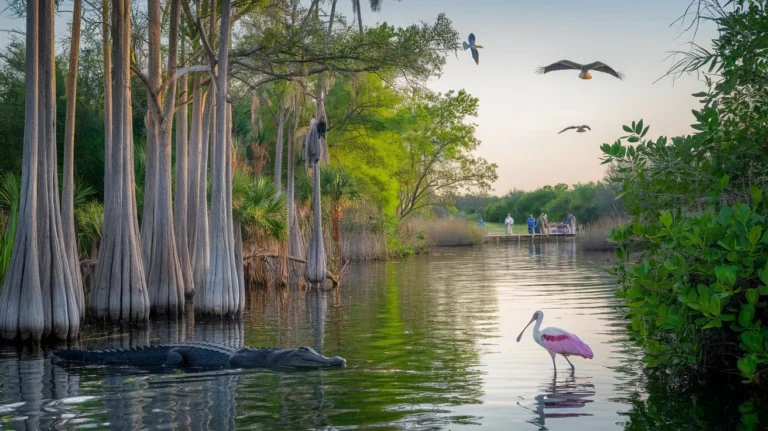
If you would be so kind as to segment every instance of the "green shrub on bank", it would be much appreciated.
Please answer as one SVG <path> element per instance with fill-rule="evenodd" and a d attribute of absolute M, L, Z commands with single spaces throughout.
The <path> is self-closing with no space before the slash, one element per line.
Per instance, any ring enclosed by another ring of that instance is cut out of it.
<path fill-rule="evenodd" d="M 673 371 L 736 370 L 748 380 L 759 383 L 760 373 L 768 370 L 768 327 L 762 323 L 768 323 L 768 227 L 761 192 L 753 190 L 752 206 L 742 203 L 723 207 L 716 213 L 706 213 L 694 216 L 672 215 L 665 211 L 652 223 L 630 223 L 612 232 L 612 239 L 618 243 L 615 273 L 620 279 L 619 296 L 625 299 L 631 321 L 632 334 L 646 350 L 645 360 L 650 367 L 662 366 Z M 644 245 L 644 250 L 637 261 L 630 265 L 630 248 L 637 243 Z"/>

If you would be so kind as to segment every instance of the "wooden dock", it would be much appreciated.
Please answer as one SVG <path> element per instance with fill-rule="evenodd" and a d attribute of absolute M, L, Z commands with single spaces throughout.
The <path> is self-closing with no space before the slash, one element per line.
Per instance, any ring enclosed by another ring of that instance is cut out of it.
<path fill-rule="evenodd" d="M 571 240 L 575 239 L 576 234 L 568 234 L 560 233 L 547 235 L 543 234 L 529 235 L 531 234 L 515 234 L 509 235 L 502 233 L 492 232 L 494 233 L 486 233 L 485 238 L 486 242 L 494 241 L 495 242 L 504 242 L 515 241 L 519 242 L 526 241 L 553 241 L 555 242 Z"/>

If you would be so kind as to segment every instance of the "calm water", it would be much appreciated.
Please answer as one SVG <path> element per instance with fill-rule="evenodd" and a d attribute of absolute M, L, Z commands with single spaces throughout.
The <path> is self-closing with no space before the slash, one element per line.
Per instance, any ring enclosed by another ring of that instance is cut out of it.
<path fill-rule="evenodd" d="M 628 341 L 614 294 L 615 282 L 598 267 L 606 264 L 604 256 L 584 255 L 572 244 L 508 245 L 468 249 L 452 249 L 404 261 L 351 266 L 340 291 L 327 293 L 266 290 L 252 293 L 243 323 L 195 322 L 190 317 L 178 324 L 153 323 L 149 330 L 85 342 L 86 347 L 124 347 L 136 344 L 198 340 L 262 346 L 310 345 L 330 356 L 337 355 L 347 358 L 347 369 L 293 373 L 267 371 L 152 374 L 138 369 L 95 366 L 73 367 L 44 355 L 5 349 L 0 357 L 0 429 L 254 429 L 277 430 L 322 429 L 501 429 L 510 430 L 729 429 L 732 423 L 712 420 L 717 414 L 696 398 L 666 393 L 663 388 L 649 394 L 638 353 Z M 564 359 L 558 359 L 559 372 L 555 378 L 548 353 L 534 343 L 530 327 L 519 344 L 514 340 L 536 309 L 544 311 L 544 326 L 555 326 L 577 333 L 594 350 L 594 360 L 574 359 L 576 370 L 572 375 Z"/>

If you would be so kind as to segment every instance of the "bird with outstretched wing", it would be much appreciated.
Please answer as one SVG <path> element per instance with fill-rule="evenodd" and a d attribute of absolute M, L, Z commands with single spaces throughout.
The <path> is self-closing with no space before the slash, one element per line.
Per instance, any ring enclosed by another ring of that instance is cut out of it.
<path fill-rule="evenodd" d="M 560 134 L 568 130 L 575 129 L 579 133 L 583 133 L 587 131 L 585 130 L 590 130 L 591 132 L 591 128 L 587 125 L 583 125 L 579 126 L 573 126 L 567 127 L 559 132 L 557 133 Z"/>
<path fill-rule="evenodd" d="M 567 60 L 562 60 L 546 66 L 537 68 L 535 73 L 544 74 L 555 71 L 568 70 L 580 70 L 579 78 L 586 80 L 592 79 L 592 75 L 588 72 L 591 70 L 606 73 L 619 79 L 619 80 L 623 80 L 625 76 L 623 73 L 619 72 L 602 62 L 598 61 L 584 65 Z"/>
<path fill-rule="evenodd" d="M 463 42 L 463 46 L 464 50 L 470 49 L 473 58 L 475 63 L 479 65 L 479 53 L 478 49 L 482 49 L 484 47 L 480 45 L 476 45 L 475 41 L 476 41 L 475 35 L 473 33 L 469 33 L 468 42 Z"/>

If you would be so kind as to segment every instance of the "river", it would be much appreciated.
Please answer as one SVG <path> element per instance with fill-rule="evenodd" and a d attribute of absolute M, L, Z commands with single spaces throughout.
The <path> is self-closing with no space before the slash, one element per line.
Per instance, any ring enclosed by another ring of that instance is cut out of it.
<path fill-rule="evenodd" d="M 584 254 L 572 243 L 486 245 L 478 248 L 445 249 L 407 260 L 350 265 L 340 290 L 320 293 L 270 289 L 251 292 L 243 322 L 197 322 L 190 316 L 177 323 L 153 321 L 148 329 L 104 337 L 92 330 L 84 346 L 98 348 L 193 340 L 203 340 L 255 346 L 311 346 L 329 356 L 342 356 L 348 361 L 347 369 L 303 372 L 278 372 L 267 370 L 152 373 L 128 367 L 81 366 L 52 359 L 50 353 L 5 348 L 0 351 L 0 429 L 254 429 L 277 430 L 326 429 L 418 429 L 581 430 L 646 429 L 726 429 L 739 420 L 738 414 L 709 412 L 696 396 L 679 396 L 662 389 L 651 393 L 643 373 L 641 353 L 629 342 L 624 319 L 615 296 L 616 282 L 600 268 L 608 263 L 603 255 Z M 537 309 L 544 312 L 544 327 L 555 326 L 577 334 L 593 349 L 594 359 L 573 358 L 575 372 L 559 357 L 555 376 L 549 355 L 533 341 L 530 327 L 519 343 L 514 340 Z"/>

